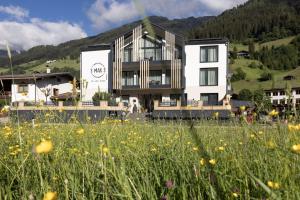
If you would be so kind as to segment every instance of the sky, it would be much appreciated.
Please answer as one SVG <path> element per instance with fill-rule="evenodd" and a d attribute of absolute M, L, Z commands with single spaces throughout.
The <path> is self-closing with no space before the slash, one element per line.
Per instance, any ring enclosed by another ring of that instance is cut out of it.
<path fill-rule="evenodd" d="M 78 39 L 98 34 L 127 23 L 132 22 L 147 16 L 154 15 L 168 17 L 168 19 L 217 15 L 221 13 L 225 10 L 246 2 L 248 0 L 47 0 L 0 0 L 0 49 L 4 49 L 7 42 L 12 49 L 19 50 L 25 50 L 38 45 L 56 45 L 71 40 Z"/>

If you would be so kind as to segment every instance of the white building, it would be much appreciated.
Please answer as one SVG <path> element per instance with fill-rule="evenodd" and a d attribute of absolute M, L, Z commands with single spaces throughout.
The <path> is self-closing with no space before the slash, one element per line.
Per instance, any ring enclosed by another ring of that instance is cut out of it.
<path fill-rule="evenodd" d="M 6 98 L 12 102 L 28 102 L 32 103 L 47 102 L 51 102 L 51 98 L 74 93 L 73 92 L 73 82 L 72 84 L 73 76 L 69 73 L 47 73 L 43 74 L 39 73 L 40 74 L 26 75 L 16 75 L 12 76 L 10 75 L 6 75 L 0 76 L 1 87 L 0 98 Z"/>
<path fill-rule="evenodd" d="M 198 101 L 202 100 L 205 105 L 222 105 L 222 101 L 228 92 L 229 84 L 227 80 L 228 68 L 228 62 L 227 58 L 229 41 L 226 39 L 212 39 L 188 40 L 165 29 L 154 24 L 147 26 L 140 24 L 132 30 L 119 36 L 110 44 L 90 46 L 83 50 L 81 54 L 81 95 L 82 101 L 91 101 L 94 94 L 99 91 L 108 92 L 132 107 L 139 109 L 143 108 L 149 111 L 153 109 L 153 100 L 159 100 L 162 105 L 171 105 L 178 100 L 181 99 L 183 103 L 188 102 L 193 100 Z"/>
<path fill-rule="evenodd" d="M 290 95 L 289 97 L 285 90 L 286 89 L 280 88 L 268 90 L 266 90 L 266 95 L 270 97 L 271 101 L 274 106 L 279 105 L 285 105 L 289 103 L 288 101 L 290 100 L 290 102 L 294 107 L 299 106 L 300 106 L 300 87 L 298 88 L 292 88 Z"/>

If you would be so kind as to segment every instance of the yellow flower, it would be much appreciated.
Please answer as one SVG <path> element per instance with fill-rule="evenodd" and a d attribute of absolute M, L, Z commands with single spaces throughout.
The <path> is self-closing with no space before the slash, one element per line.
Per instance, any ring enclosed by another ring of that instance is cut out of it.
<path fill-rule="evenodd" d="M 5 113 L 9 112 L 9 109 L 10 107 L 6 105 L 1 109 L 1 113 Z"/>
<path fill-rule="evenodd" d="M 210 159 L 209 162 L 211 165 L 215 165 L 216 164 L 216 160 L 214 159 Z"/>
<path fill-rule="evenodd" d="M 56 200 L 57 198 L 57 193 L 55 192 L 47 192 L 44 196 L 43 200 Z"/>
<path fill-rule="evenodd" d="M 251 138 L 255 138 L 255 135 L 253 134 L 250 135 Z"/>
<path fill-rule="evenodd" d="M 279 111 L 273 110 L 269 113 L 269 116 L 274 117 L 278 116 L 279 113 L 277 112 Z"/>
<path fill-rule="evenodd" d="M 218 147 L 219 152 L 220 151 L 224 151 L 226 149 L 222 146 L 220 147 Z"/>
<path fill-rule="evenodd" d="M 103 148 L 102 146 L 102 151 L 105 155 L 106 154 L 109 152 L 109 148 L 104 146 Z"/>
<path fill-rule="evenodd" d="M 219 112 L 215 112 L 214 115 L 215 118 L 218 118 L 219 116 Z"/>
<path fill-rule="evenodd" d="M 263 135 L 263 131 L 259 131 L 258 134 Z"/>
<path fill-rule="evenodd" d="M 269 140 L 271 141 L 268 141 L 266 145 L 267 145 L 268 148 L 273 149 L 277 146 L 276 145 L 273 141 Z"/>
<path fill-rule="evenodd" d="M 271 189 L 279 189 L 280 187 L 279 183 L 270 181 L 268 181 L 267 184 Z"/>
<path fill-rule="evenodd" d="M 78 129 L 77 132 L 79 134 L 84 134 L 84 129 L 82 128 L 80 129 Z"/>
<path fill-rule="evenodd" d="M 247 110 L 246 109 L 246 107 L 244 106 L 240 106 L 240 110 L 243 111 Z"/>
<path fill-rule="evenodd" d="M 53 145 L 51 141 L 43 141 L 38 145 L 36 146 L 35 151 L 35 152 L 39 154 L 44 153 L 48 153 L 53 149 Z"/>
<path fill-rule="evenodd" d="M 193 151 L 198 151 L 199 150 L 198 147 L 193 147 Z"/>
<path fill-rule="evenodd" d="M 295 153 L 300 153 L 300 144 L 296 144 L 298 145 L 293 145 L 292 147 L 292 151 L 297 152 Z"/>
<path fill-rule="evenodd" d="M 238 197 L 238 193 L 234 192 L 232 194 L 233 197 L 237 198 Z"/>
<path fill-rule="evenodd" d="M 200 165 L 204 166 L 206 163 L 206 162 L 204 158 L 201 158 L 199 162 L 200 164 Z"/>

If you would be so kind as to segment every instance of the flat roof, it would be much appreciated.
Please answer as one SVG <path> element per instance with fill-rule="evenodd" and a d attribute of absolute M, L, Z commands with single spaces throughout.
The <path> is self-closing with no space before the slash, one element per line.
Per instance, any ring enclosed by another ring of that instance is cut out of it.
<path fill-rule="evenodd" d="M 89 45 L 85 47 L 81 48 L 81 50 L 82 52 L 89 51 L 106 50 L 110 50 L 111 49 L 111 45 L 109 44 L 97 44 L 93 45 Z"/>
<path fill-rule="evenodd" d="M 73 77 L 69 72 L 61 72 L 57 73 L 36 73 L 29 75 L 30 74 L 25 74 L 7 75 L 0 75 L 0 80 L 15 80 L 32 79 L 38 79 L 54 77 L 59 77 L 66 76 L 70 78 L 74 78 Z"/>
<path fill-rule="evenodd" d="M 220 44 L 229 43 L 229 40 L 226 38 L 203 38 L 201 39 L 191 39 L 186 41 L 185 44 L 188 45 L 194 45 L 209 44 Z"/>

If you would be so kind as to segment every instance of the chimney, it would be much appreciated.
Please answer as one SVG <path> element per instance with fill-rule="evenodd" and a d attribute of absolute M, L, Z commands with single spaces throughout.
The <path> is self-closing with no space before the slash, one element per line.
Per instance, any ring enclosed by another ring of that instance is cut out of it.
<path fill-rule="evenodd" d="M 47 68 L 46 71 L 47 74 L 51 73 L 51 69 L 49 68 Z"/>

